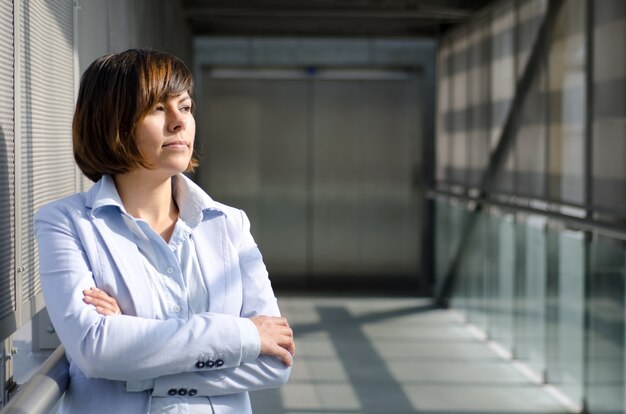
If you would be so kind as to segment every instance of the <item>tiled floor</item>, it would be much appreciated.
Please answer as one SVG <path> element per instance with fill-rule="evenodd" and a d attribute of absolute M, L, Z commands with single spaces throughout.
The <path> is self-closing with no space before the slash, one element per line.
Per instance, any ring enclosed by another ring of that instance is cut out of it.
<path fill-rule="evenodd" d="M 425 299 L 347 298 L 278 296 L 282 311 L 289 320 L 296 334 L 297 354 L 291 380 L 282 389 L 257 392 L 252 395 L 255 414 L 342 414 L 346 413 L 387 414 L 423 413 L 434 414 L 478 414 L 571 413 L 555 394 L 529 380 L 510 361 L 499 356 L 465 324 L 455 312 L 433 308 Z"/>

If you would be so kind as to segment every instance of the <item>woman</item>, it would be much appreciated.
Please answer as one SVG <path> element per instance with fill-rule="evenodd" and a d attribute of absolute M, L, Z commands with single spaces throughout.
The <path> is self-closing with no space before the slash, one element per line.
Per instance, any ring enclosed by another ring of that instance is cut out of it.
<path fill-rule="evenodd" d="M 251 413 L 248 391 L 281 386 L 288 378 L 295 348 L 291 329 L 285 319 L 281 318 L 261 255 L 249 231 L 249 222 L 243 212 L 214 201 L 183 174 L 198 164 L 192 156 L 195 130 L 191 73 L 179 59 L 167 54 L 145 50 L 132 50 L 99 58 L 91 64 L 82 77 L 73 124 L 73 143 L 76 162 L 85 175 L 97 183 L 88 191 L 56 201 L 40 209 L 35 216 L 35 230 L 39 248 L 41 282 L 48 310 L 70 361 L 70 384 L 60 408 L 61 413 Z"/>

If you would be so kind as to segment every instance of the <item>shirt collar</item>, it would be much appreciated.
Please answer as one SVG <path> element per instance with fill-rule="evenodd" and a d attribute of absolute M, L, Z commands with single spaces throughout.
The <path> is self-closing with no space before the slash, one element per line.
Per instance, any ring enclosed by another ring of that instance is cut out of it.
<path fill-rule="evenodd" d="M 172 186 L 173 196 L 179 208 L 180 214 L 180 218 L 190 227 L 196 227 L 204 218 L 209 213 L 215 212 L 221 214 L 226 214 L 210 196 L 189 178 L 182 174 L 172 177 Z M 92 206 L 92 213 L 94 214 L 99 210 L 106 207 L 111 207 L 118 208 L 124 215 L 128 214 L 125 209 L 114 182 L 113 178 L 109 175 L 104 175 L 100 181 L 100 185 L 95 195 Z"/>
<path fill-rule="evenodd" d="M 127 214 L 115 185 L 113 178 L 109 175 L 103 175 L 99 182 L 99 186 L 93 200 L 92 209 L 93 213 L 95 213 L 99 210 L 105 207 L 118 207 L 123 213 Z"/>
<path fill-rule="evenodd" d="M 213 213 L 226 214 L 211 197 L 206 192 L 190 179 L 182 174 L 172 177 L 173 195 L 179 208 L 180 218 L 189 226 L 193 228 L 199 224 L 208 214 Z"/>

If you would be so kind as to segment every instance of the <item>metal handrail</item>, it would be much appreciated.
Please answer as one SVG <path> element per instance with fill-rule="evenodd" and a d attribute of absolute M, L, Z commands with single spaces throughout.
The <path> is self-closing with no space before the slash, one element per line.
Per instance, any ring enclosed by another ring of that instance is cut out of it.
<path fill-rule="evenodd" d="M 60 345 L 29 380 L 19 388 L 17 394 L 10 398 L 8 403 L 0 412 L 0 414 L 46 414 L 50 412 L 62 396 L 69 384 L 69 364 L 66 357 L 64 347 Z"/>
<path fill-rule="evenodd" d="M 626 240 L 626 228 L 623 224 L 588 218 L 572 216 L 556 211 L 545 210 L 523 205 L 510 202 L 506 202 L 490 199 L 479 198 L 440 190 L 432 190 L 427 193 L 427 197 L 434 200 L 440 197 L 490 206 L 498 207 L 518 212 L 522 212 L 539 215 L 554 219 L 577 227 L 581 230 L 592 231 L 599 231 L 606 235 L 622 240 Z"/>

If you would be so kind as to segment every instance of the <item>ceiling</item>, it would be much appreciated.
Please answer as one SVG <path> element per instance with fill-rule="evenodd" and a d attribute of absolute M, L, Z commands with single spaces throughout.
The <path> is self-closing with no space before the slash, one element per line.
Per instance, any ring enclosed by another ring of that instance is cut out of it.
<path fill-rule="evenodd" d="M 464 22 L 481 10 L 488 4 L 498 0 L 182 0 L 185 13 L 194 34 L 214 36 L 273 36 L 408 37 L 437 37 L 454 26 Z"/>

